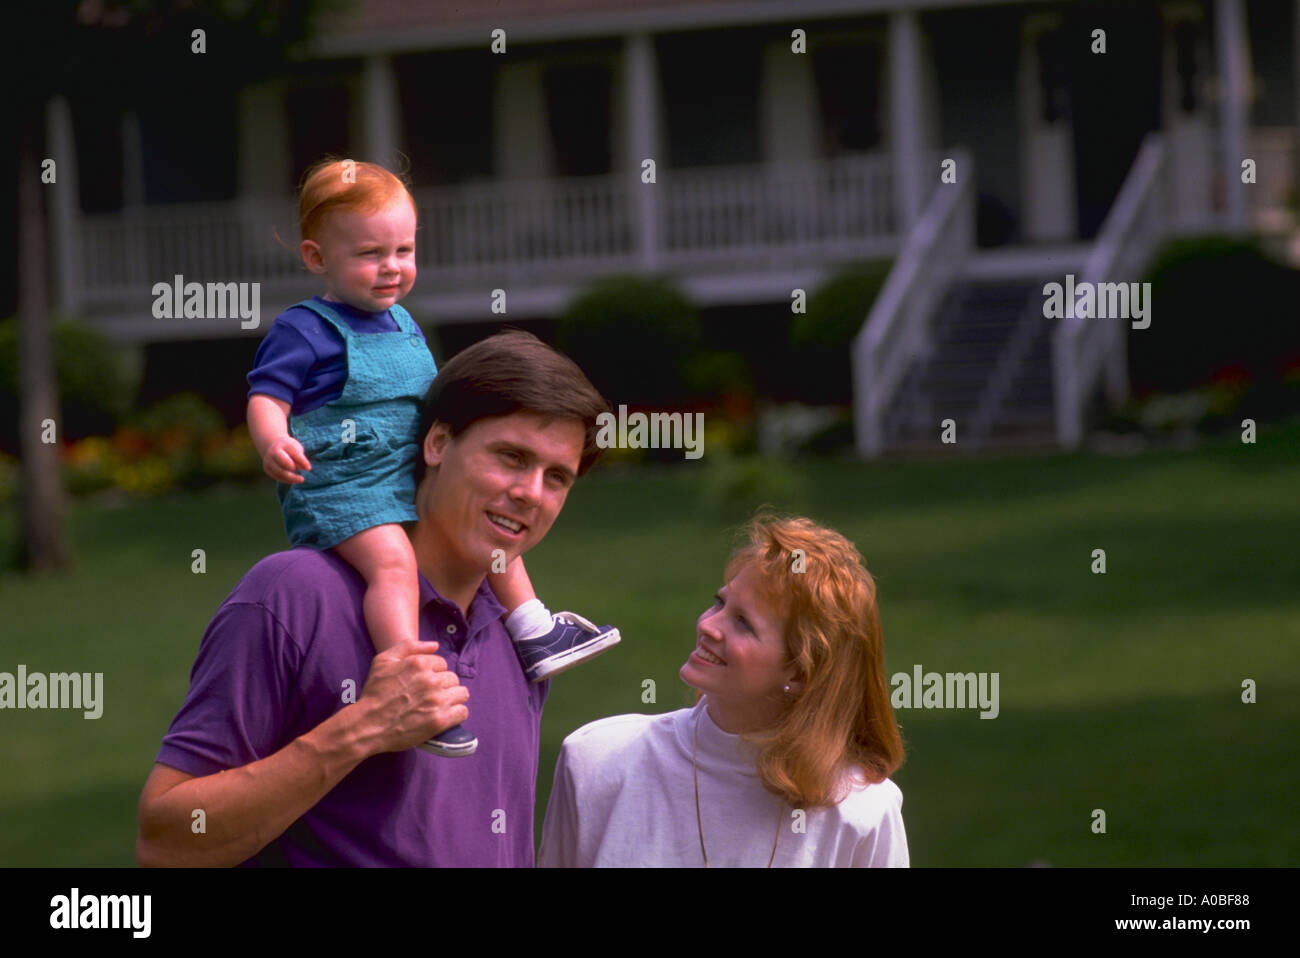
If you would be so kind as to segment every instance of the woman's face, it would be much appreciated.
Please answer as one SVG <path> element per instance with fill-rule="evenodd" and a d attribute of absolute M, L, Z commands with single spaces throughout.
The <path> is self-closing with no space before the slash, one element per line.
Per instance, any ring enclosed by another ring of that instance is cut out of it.
<path fill-rule="evenodd" d="M 697 620 L 697 644 L 678 674 L 684 682 L 706 694 L 712 704 L 716 704 L 747 726 L 758 727 L 775 721 L 783 708 L 784 686 L 792 680 L 793 668 L 787 663 L 787 652 L 779 614 L 757 591 L 757 577 L 751 565 L 745 565 L 733 579 L 720 589 L 713 603 Z"/>

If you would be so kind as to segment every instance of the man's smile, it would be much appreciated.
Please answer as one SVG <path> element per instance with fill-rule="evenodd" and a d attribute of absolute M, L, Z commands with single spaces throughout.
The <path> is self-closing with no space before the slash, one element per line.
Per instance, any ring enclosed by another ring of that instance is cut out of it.
<path fill-rule="evenodd" d="M 488 518 L 496 528 L 505 532 L 512 536 L 519 536 L 527 527 L 524 523 L 495 512 L 489 511 L 486 513 Z"/>

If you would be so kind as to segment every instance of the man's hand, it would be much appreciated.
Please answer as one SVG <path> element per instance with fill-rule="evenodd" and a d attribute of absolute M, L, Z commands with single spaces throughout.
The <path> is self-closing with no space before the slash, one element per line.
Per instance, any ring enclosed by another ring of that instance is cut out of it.
<path fill-rule="evenodd" d="M 305 482 L 305 477 L 299 475 L 297 470 L 311 470 L 311 465 L 300 442 L 290 435 L 286 434 L 271 441 L 267 447 L 263 459 L 263 468 L 267 475 L 276 481 L 288 484 L 295 484 Z"/>
<path fill-rule="evenodd" d="M 468 717 L 467 701 L 469 693 L 441 656 L 434 654 L 438 646 L 437 642 L 409 642 L 384 651 L 375 656 L 358 704 L 367 716 L 366 726 L 375 728 L 378 737 L 368 746 L 372 752 L 400 751 L 416 746 L 436 734 L 466 721 Z"/>
<path fill-rule="evenodd" d="M 136 853 L 140 865 L 183 866 L 233 866 L 254 856 L 322 798 L 357 765 L 372 755 L 414 747 L 433 735 L 466 720 L 468 691 L 436 652 L 436 642 L 410 642 L 375 655 L 361 697 L 269 757 L 232 769 L 199 778 L 164 765 L 156 765 L 141 795 Z M 208 829 L 198 840 L 190 830 L 192 811 L 200 808 L 206 811 Z"/>

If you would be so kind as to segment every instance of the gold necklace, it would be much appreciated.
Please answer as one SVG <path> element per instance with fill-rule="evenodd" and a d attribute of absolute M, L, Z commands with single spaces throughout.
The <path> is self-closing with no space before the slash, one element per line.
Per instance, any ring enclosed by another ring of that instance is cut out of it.
<path fill-rule="evenodd" d="M 697 713 L 697 718 L 694 728 L 692 746 L 692 758 L 697 826 L 703 860 L 705 869 L 710 867 L 703 836 L 698 783 L 697 749 L 698 729 L 700 722 L 700 717 Z M 766 867 L 770 869 L 773 865 L 778 844 L 782 824 L 784 817 L 784 802 L 778 807 L 777 825 L 771 855 Z M 701 706 L 701 713 L 705 707 Z"/>

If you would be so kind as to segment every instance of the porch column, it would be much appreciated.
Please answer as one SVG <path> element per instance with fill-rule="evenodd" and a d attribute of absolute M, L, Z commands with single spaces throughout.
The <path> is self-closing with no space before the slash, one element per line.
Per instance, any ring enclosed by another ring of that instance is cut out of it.
<path fill-rule="evenodd" d="M 922 90 L 920 28 L 915 11 L 905 10 L 890 14 L 889 35 L 890 95 L 891 129 L 895 193 L 900 230 L 906 232 L 918 221 L 922 209 L 923 185 L 922 110 Z"/>
<path fill-rule="evenodd" d="M 142 134 L 138 115 L 131 110 L 123 114 L 121 125 L 121 133 L 123 156 L 123 206 L 128 209 L 137 209 L 145 204 L 144 166 Z"/>
<path fill-rule="evenodd" d="M 662 153 L 659 132 L 659 110 L 655 55 L 652 37 L 646 33 L 637 33 L 626 37 L 624 52 L 623 114 L 626 119 L 627 157 L 627 180 L 631 193 L 630 198 L 636 225 L 637 260 L 642 270 L 649 271 L 656 268 L 659 256 L 659 212 L 658 195 L 666 158 Z M 642 183 L 642 162 L 647 159 L 655 160 L 656 183 Z"/>
<path fill-rule="evenodd" d="M 362 114 L 363 118 L 362 145 L 366 159 L 391 168 L 397 163 L 400 138 L 398 116 L 398 99 L 397 86 L 390 57 L 370 55 L 364 62 L 362 74 Z"/>
<path fill-rule="evenodd" d="M 763 53 L 760 87 L 761 131 L 763 148 L 762 160 L 767 163 L 807 163 L 818 157 L 821 143 L 821 109 L 818 101 L 810 53 L 793 53 L 789 38 L 782 38 L 766 44 Z"/>
<path fill-rule="evenodd" d="M 542 76 L 542 61 L 527 60 L 520 62 L 502 62 L 497 75 L 494 92 L 493 148 L 495 172 L 499 178 L 507 180 L 541 180 L 553 175 L 554 168 L 546 102 Z"/>
<path fill-rule="evenodd" d="M 285 101 L 284 81 L 274 80 L 246 86 L 239 91 L 238 193 L 240 199 L 271 198 L 280 201 L 292 194 L 296 176 L 290 168 L 289 123 Z"/>
<path fill-rule="evenodd" d="M 1245 158 L 1246 140 L 1245 133 L 1251 96 L 1250 55 L 1243 0 L 1216 0 L 1216 50 L 1219 79 L 1221 168 L 1224 178 L 1227 207 L 1227 227 L 1230 232 L 1244 232 L 1248 226 L 1245 186 L 1241 181 L 1241 162 Z"/>

